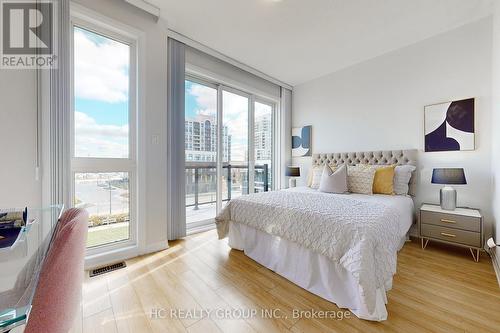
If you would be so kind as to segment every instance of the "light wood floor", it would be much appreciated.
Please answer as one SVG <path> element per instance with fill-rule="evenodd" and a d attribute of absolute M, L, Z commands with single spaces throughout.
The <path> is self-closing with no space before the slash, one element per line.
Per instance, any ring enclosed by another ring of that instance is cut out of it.
<path fill-rule="evenodd" d="M 83 300 L 81 310 L 75 323 L 74 332 L 205 332 L 404 332 L 498 332 L 500 328 L 500 291 L 489 257 L 483 253 L 479 263 L 473 262 L 468 250 L 440 246 L 431 242 L 426 250 L 422 250 L 416 240 L 405 245 L 398 257 L 398 271 L 394 279 L 393 289 L 388 293 L 388 321 L 377 323 L 360 320 L 353 316 L 345 320 L 322 319 L 293 319 L 292 313 L 293 309 L 339 310 L 336 306 L 298 287 L 248 258 L 241 252 L 229 249 L 226 242 L 217 240 L 215 231 L 208 231 L 170 244 L 170 249 L 161 252 L 127 261 L 127 268 L 95 278 L 86 278 L 83 288 Z M 175 319 L 171 318 L 153 319 L 150 314 L 154 308 L 159 309 L 281 309 L 283 316 L 277 319 L 254 318 L 250 319 Z"/>

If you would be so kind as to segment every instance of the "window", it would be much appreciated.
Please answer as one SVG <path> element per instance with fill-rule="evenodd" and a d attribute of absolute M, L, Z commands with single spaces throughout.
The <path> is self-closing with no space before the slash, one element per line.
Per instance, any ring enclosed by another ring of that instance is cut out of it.
<path fill-rule="evenodd" d="M 222 97 L 223 131 L 224 135 L 223 148 L 223 161 L 224 175 L 222 188 L 223 196 L 228 200 L 249 193 L 249 158 L 248 154 L 249 150 L 248 126 L 249 122 L 249 97 L 241 95 L 231 91 L 223 90 Z"/>
<path fill-rule="evenodd" d="M 135 41 L 124 35 L 75 19 L 73 25 L 73 128 L 72 132 L 73 150 L 71 165 L 73 176 L 73 202 L 75 207 L 84 207 L 89 213 L 89 218 L 87 248 L 97 249 L 106 246 L 122 246 L 136 241 L 135 222 L 136 205 L 135 200 L 136 161 L 135 140 L 136 136 L 135 78 Z"/>
<path fill-rule="evenodd" d="M 129 154 L 129 82 L 130 46 L 79 27 L 74 27 L 74 114 L 75 136 L 74 147 L 75 157 L 120 158 L 128 158 Z"/>
<path fill-rule="evenodd" d="M 124 172 L 116 172 L 114 173 L 75 173 L 75 197 L 74 195 L 75 206 L 82 206 L 89 212 L 89 227 L 87 241 L 87 246 L 90 247 L 98 246 L 129 239 L 130 235 L 129 225 L 130 219 L 129 184 L 128 173 Z"/>
<path fill-rule="evenodd" d="M 191 225 L 215 218 L 216 212 L 217 190 L 217 122 L 217 91 L 215 87 L 194 81 L 185 80 L 185 133 L 186 141 L 185 145 L 186 185 L 186 223 Z"/>
<path fill-rule="evenodd" d="M 255 192 L 260 192 L 267 191 L 274 186 L 272 186 L 272 180 L 273 170 L 272 166 L 273 162 L 273 157 L 274 145 L 273 147 L 274 106 L 263 102 L 255 102 L 254 107 L 254 150 L 255 166 L 254 189 Z"/>
<path fill-rule="evenodd" d="M 189 230 L 209 225 L 223 205 L 233 198 L 251 193 L 268 191 L 273 188 L 273 169 L 275 133 L 274 129 L 275 103 L 245 92 L 189 75 L 185 82 L 185 129 L 186 207 L 186 223 Z"/>

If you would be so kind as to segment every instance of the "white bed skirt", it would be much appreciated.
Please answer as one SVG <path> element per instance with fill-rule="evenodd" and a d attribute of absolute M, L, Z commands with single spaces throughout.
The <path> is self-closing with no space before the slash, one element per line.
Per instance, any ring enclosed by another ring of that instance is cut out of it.
<path fill-rule="evenodd" d="M 386 289 L 377 289 L 376 305 L 374 311 L 370 313 L 361 295 L 360 287 L 352 275 L 341 266 L 333 262 L 325 256 L 312 251 L 287 240 L 266 233 L 240 223 L 230 222 L 229 229 L 229 246 L 234 249 L 241 250 L 249 257 L 306 290 L 336 304 L 340 308 L 347 308 L 358 317 L 365 320 L 382 321 L 387 319 L 386 302 L 387 304 Z M 385 285 L 392 286 L 392 279 Z"/>

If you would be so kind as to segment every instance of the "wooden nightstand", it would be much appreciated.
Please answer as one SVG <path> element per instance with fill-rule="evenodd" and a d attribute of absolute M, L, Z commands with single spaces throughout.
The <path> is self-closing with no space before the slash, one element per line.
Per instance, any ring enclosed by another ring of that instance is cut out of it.
<path fill-rule="evenodd" d="M 466 208 L 458 208 L 453 211 L 443 210 L 439 205 L 423 204 L 420 209 L 419 220 L 419 234 L 421 238 L 422 246 L 424 250 L 430 240 L 446 243 L 469 248 L 473 259 L 478 263 L 483 243 L 483 218 L 479 210 Z"/>

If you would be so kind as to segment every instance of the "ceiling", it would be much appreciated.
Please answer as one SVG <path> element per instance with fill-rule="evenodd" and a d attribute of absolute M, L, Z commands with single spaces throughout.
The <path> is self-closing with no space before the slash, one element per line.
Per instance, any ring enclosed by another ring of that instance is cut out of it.
<path fill-rule="evenodd" d="M 209 0 L 148 0 L 161 8 L 161 16 L 167 20 L 169 28 L 236 60 L 291 85 L 297 85 L 313 79 L 419 41 L 484 17 L 490 14 L 492 0 Z"/>

